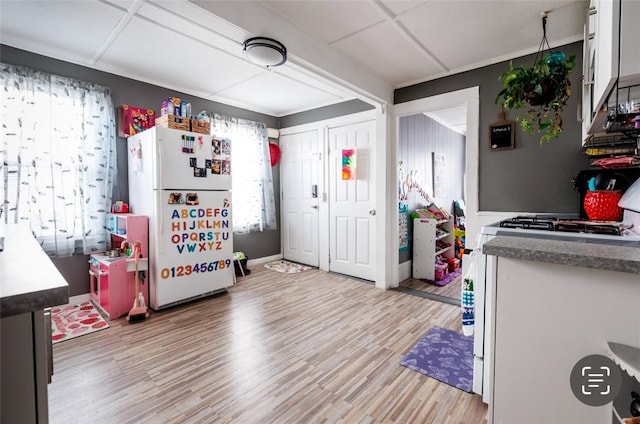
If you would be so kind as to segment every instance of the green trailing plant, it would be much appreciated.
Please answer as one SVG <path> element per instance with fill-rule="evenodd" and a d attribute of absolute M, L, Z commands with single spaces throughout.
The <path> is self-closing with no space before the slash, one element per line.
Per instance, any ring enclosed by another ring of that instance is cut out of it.
<path fill-rule="evenodd" d="M 506 109 L 523 109 L 515 118 L 522 130 L 531 135 L 536 127 L 541 136 L 540 144 L 548 142 L 553 138 L 557 138 L 562 131 L 562 112 L 571 94 L 571 85 L 569 77 L 575 65 L 575 55 L 571 55 L 568 59 L 563 52 L 549 53 L 531 67 L 514 67 L 511 61 L 509 65 L 509 70 L 500 75 L 499 80 L 502 81 L 503 88 L 498 94 L 495 101 L 496 105 L 501 99 Z"/>

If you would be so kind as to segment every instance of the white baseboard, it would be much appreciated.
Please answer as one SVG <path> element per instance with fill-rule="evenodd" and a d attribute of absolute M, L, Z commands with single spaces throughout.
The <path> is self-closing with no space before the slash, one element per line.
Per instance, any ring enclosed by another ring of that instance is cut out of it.
<path fill-rule="evenodd" d="M 278 255 L 273 255 L 271 256 L 253 259 L 249 259 L 247 262 L 248 267 L 257 265 L 261 265 L 265 263 L 273 261 L 282 259 L 284 255 L 280 254 L 276 254 Z"/>
<path fill-rule="evenodd" d="M 74 296 L 69 297 L 69 301 L 68 304 L 77 304 L 90 301 L 90 293 L 84 293 L 86 294 L 82 294 Z"/>
<path fill-rule="evenodd" d="M 401 282 L 411 278 L 412 272 L 412 262 L 413 261 L 409 260 L 399 264 L 398 271 L 398 281 Z"/>

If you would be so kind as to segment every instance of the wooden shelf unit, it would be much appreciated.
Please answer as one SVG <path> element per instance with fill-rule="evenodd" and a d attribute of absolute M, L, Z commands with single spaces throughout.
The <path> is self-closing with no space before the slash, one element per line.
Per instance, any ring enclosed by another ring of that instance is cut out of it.
<path fill-rule="evenodd" d="M 436 257 L 441 256 L 445 259 L 454 258 L 454 243 L 453 222 L 452 218 L 442 220 L 419 218 L 414 218 L 413 225 L 413 278 L 431 280 L 435 280 L 435 265 Z M 449 246 L 440 248 L 437 245 L 437 240 L 445 243 Z M 438 233 L 442 230 L 442 234 Z"/>

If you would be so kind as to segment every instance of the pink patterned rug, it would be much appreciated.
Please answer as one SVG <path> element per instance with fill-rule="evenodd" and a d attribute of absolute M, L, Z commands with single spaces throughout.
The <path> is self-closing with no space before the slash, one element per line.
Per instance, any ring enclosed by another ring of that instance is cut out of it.
<path fill-rule="evenodd" d="M 312 267 L 283 260 L 278 260 L 263 264 L 264 267 L 271 270 L 283 273 L 296 273 L 311 269 Z"/>
<path fill-rule="evenodd" d="M 77 305 L 64 305 L 55 307 L 51 309 L 52 323 L 52 343 L 54 344 L 110 327 L 91 302 L 83 302 Z"/>

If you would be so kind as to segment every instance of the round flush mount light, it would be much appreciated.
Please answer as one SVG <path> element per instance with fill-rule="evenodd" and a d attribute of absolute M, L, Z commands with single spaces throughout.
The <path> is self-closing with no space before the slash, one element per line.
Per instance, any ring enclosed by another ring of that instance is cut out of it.
<path fill-rule="evenodd" d="M 285 46 L 281 43 L 273 39 L 264 37 L 253 37 L 245 41 L 243 45 L 243 51 L 248 60 L 255 64 L 266 67 L 273 67 L 281 65 L 285 63 L 287 59 L 287 51 Z"/>

